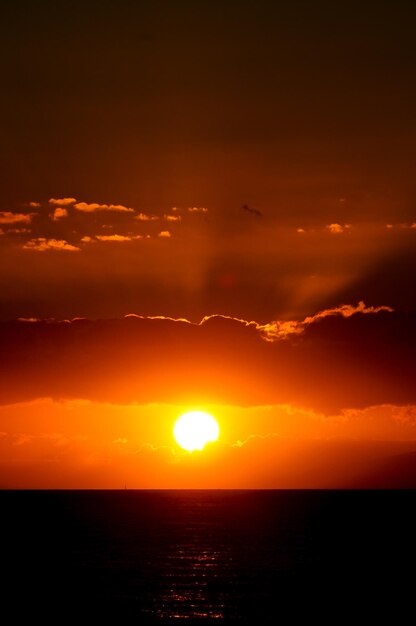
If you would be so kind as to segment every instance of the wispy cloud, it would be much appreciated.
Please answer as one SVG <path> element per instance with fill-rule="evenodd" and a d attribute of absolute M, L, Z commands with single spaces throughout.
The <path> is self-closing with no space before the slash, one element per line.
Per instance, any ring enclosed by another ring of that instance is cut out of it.
<path fill-rule="evenodd" d="M 7 230 L 8 235 L 10 233 L 17 234 L 30 233 L 31 231 L 31 229 L 25 228 L 12 228 Z"/>
<path fill-rule="evenodd" d="M 253 434 L 249 435 L 246 439 L 242 440 L 237 440 L 235 443 L 231 444 L 232 449 L 233 448 L 241 448 L 252 441 L 253 440 L 275 439 L 279 437 L 279 433 L 274 433 L 258 434 Z"/>
<path fill-rule="evenodd" d="M 395 224 L 389 223 L 385 225 L 387 229 L 403 230 L 412 229 L 416 229 L 416 223 L 410 223 L 412 224 L 406 223 L 399 223 Z"/>
<path fill-rule="evenodd" d="M 163 238 L 170 238 L 171 236 L 171 235 L 170 231 L 167 230 L 159 232 L 158 237 Z"/>
<path fill-rule="evenodd" d="M 23 248 L 37 251 L 42 252 L 50 250 L 63 251 L 67 251 L 72 252 L 81 250 L 80 248 L 71 244 L 64 240 L 50 239 L 39 237 L 30 240 L 23 245 Z"/>

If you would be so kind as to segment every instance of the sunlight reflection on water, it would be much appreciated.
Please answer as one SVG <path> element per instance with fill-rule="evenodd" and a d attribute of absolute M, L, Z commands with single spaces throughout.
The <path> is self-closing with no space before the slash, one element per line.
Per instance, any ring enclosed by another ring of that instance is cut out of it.
<path fill-rule="evenodd" d="M 189 618 L 200 618 L 221 619 L 225 617 L 226 600 L 224 596 L 224 590 L 220 591 L 225 575 L 229 581 L 231 557 L 225 546 L 221 546 L 221 549 L 212 549 L 206 546 L 197 547 L 200 538 L 195 537 L 189 543 L 170 546 L 169 552 L 166 556 L 165 567 L 162 577 L 162 591 L 157 601 L 158 607 L 155 614 L 160 618 L 180 619 Z"/>

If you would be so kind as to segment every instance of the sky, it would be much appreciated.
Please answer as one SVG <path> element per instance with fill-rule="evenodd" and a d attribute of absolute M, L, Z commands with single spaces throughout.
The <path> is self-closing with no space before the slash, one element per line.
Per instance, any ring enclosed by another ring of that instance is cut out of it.
<path fill-rule="evenodd" d="M 247 1 L 64 2 L 8 3 L 0 8 L 2 97 L 0 107 L 0 488 L 182 488 L 291 488 L 416 486 L 415 296 L 416 242 L 414 27 L 415 10 L 409 2 Z M 217 417 L 222 435 L 201 453 L 180 451 L 171 434 L 176 417 L 191 409 L 205 410 Z"/>

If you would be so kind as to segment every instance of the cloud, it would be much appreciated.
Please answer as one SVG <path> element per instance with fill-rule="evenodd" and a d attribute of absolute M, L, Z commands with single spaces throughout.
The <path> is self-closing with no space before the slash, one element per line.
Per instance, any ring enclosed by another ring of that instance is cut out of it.
<path fill-rule="evenodd" d="M 66 251 L 78 251 L 81 249 L 73 245 L 64 240 L 50 239 L 40 237 L 34 238 L 25 243 L 22 247 L 25 249 L 35 250 L 41 252 L 49 250 Z"/>
<path fill-rule="evenodd" d="M 159 217 L 154 215 L 149 215 L 142 212 L 141 212 L 133 218 L 139 221 L 155 221 L 159 220 Z"/>
<path fill-rule="evenodd" d="M 90 203 L 80 202 L 74 205 L 75 209 L 79 211 L 89 213 L 97 211 L 105 211 L 128 212 L 134 212 L 134 209 L 126 207 L 122 205 Z"/>
<path fill-rule="evenodd" d="M 42 321 L 40 319 L 35 317 L 27 318 L 23 317 L 19 317 L 18 320 L 20 322 L 30 323 Z"/>
<path fill-rule="evenodd" d="M 122 242 L 131 241 L 139 239 L 141 239 L 144 237 L 141 235 L 136 235 L 132 236 L 128 235 L 122 235 L 114 234 L 112 235 L 98 235 L 97 234 L 96 239 L 103 242 Z"/>
<path fill-rule="evenodd" d="M 97 241 L 104 242 L 127 242 L 137 240 L 150 238 L 149 234 L 145 236 L 140 234 L 136 235 L 125 235 L 114 234 L 110 235 L 107 235 L 85 236 L 81 238 L 81 243 L 93 243 Z"/>
<path fill-rule="evenodd" d="M 7 233 L 21 234 L 26 233 L 30 233 L 31 231 L 31 229 L 25 228 L 12 228 L 7 230 Z"/>
<path fill-rule="evenodd" d="M 180 222 L 182 219 L 182 217 L 178 215 L 173 215 L 165 214 L 164 217 L 165 220 L 169 222 Z"/>
<path fill-rule="evenodd" d="M 386 228 L 390 230 L 394 229 L 397 230 L 412 230 L 416 229 L 416 223 L 410 223 L 412 224 L 406 223 L 397 223 L 395 224 L 389 223 L 385 225 Z"/>
<path fill-rule="evenodd" d="M 0 402 L 5 404 L 42 397 L 77 398 L 116 403 L 133 403 L 170 402 L 187 405 L 214 403 L 254 406 L 270 404 L 289 404 L 331 414 L 344 408 L 362 408 L 380 404 L 410 405 L 416 403 L 416 366 L 414 356 L 416 348 L 416 314 L 390 311 L 385 308 L 355 307 L 344 306 L 335 311 L 324 311 L 304 321 L 302 331 L 274 337 L 273 341 L 264 341 L 264 324 L 219 316 L 206 318 L 198 324 L 164 318 L 155 319 L 133 316 L 117 320 L 57 322 L 45 321 L 28 323 L 16 321 L 0 323 Z"/>
<path fill-rule="evenodd" d="M 163 238 L 170 238 L 171 236 L 171 235 L 170 231 L 167 230 L 159 232 L 158 237 Z"/>
<path fill-rule="evenodd" d="M 53 221 L 57 221 L 62 218 L 68 216 L 68 212 L 67 209 L 59 207 L 57 207 L 51 215 L 51 217 Z"/>
<path fill-rule="evenodd" d="M 362 301 L 355 305 L 343 305 L 329 309 L 326 309 L 312 316 L 308 316 L 302 321 L 279 321 L 271 322 L 267 324 L 257 326 L 266 340 L 273 341 L 280 339 L 285 339 L 292 335 L 297 335 L 304 332 L 308 325 L 313 324 L 322 319 L 333 316 L 339 316 L 347 318 L 358 313 L 365 314 L 373 314 L 382 311 L 392 312 L 394 310 L 391 307 L 383 306 L 376 307 L 368 306 Z"/>
<path fill-rule="evenodd" d="M 341 225 L 337 223 L 333 223 L 326 226 L 325 229 L 332 234 L 339 234 L 347 232 L 349 232 L 351 228 L 351 224 L 347 224 Z"/>
<path fill-rule="evenodd" d="M 15 213 L 8 211 L 0 211 L 0 224 L 31 223 L 33 217 L 37 215 L 37 213 L 21 214 L 23 213 Z"/>
<path fill-rule="evenodd" d="M 38 202 L 33 201 L 28 203 L 28 206 L 32 208 L 40 208 L 41 206 L 42 205 Z"/>
<path fill-rule="evenodd" d="M 67 197 L 65 198 L 51 198 L 48 200 L 49 204 L 60 207 L 66 207 L 72 205 L 76 202 L 76 198 Z"/>
<path fill-rule="evenodd" d="M 267 433 L 265 434 L 256 434 L 250 435 L 243 440 L 238 440 L 234 443 L 233 443 L 231 447 L 236 448 L 241 448 L 254 440 L 274 439 L 275 438 L 279 437 L 279 433 Z"/>
<path fill-rule="evenodd" d="M 204 207 L 200 206 L 202 207 L 197 206 L 189 207 L 186 209 L 179 207 L 174 206 L 171 209 L 172 212 L 178 212 L 185 211 L 185 210 L 190 213 L 206 213 L 208 212 L 208 208 Z"/>

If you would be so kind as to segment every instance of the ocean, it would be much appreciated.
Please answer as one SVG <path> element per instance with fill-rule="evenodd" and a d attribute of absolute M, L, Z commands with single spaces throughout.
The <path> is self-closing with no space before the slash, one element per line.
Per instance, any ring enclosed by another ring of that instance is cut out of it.
<path fill-rule="evenodd" d="M 215 620 L 227 623 L 272 621 L 283 624 L 320 619 L 336 624 L 344 616 L 375 619 L 379 616 L 393 615 L 396 623 L 406 623 L 406 611 L 412 611 L 415 592 L 416 522 L 415 491 L 145 491 L 125 490 L 118 491 L 0 491 L 2 556 L 2 613 L 11 609 L 14 623 L 36 619 L 53 624 L 89 620 L 122 624 L 201 622 Z"/>

